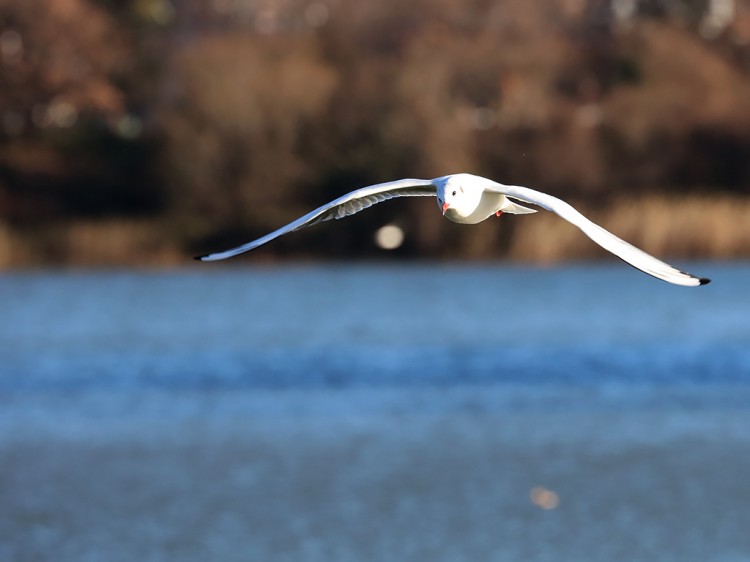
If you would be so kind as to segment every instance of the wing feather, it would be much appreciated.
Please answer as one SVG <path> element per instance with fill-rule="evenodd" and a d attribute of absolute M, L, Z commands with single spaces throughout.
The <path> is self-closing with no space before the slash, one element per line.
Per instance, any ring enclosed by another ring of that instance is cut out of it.
<path fill-rule="evenodd" d="M 695 286 L 710 283 L 709 279 L 697 277 L 679 270 L 621 239 L 587 218 L 569 204 L 553 196 L 528 188 L 520 186 L 509 186 L 497 183 L 492 181 L 489 190 L 502 193 L 509 197 L 539 206 L 554 213 L 578 227 L 581 231 L 598 244 L 632 266 L 650 275 L 671 283 L 687 286 Z"/>
<path fill-rule="evenodd" d="M 339 219 L 352 215 L 373 205 L 395 197 L 428 196 L 435 196 L 436 188 L 433 180 L 411 179 L 403 179 L 369 186 L 353 191 L 318 208 L 290 223 L 262 237 L 237 247 L 224 251 L 196 257 L 203 261 L 213 261 L 225 259 L 254 249 L 290 232 L 305 228 L 321 222 L 333 219 Z"/>

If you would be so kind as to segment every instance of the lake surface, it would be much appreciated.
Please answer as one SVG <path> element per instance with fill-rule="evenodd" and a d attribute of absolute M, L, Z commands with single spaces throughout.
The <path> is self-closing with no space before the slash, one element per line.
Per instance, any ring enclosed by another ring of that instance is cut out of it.
<path fill-rule="evenodd" d="M 239 260 L 233 264 L 172 271 L 44 271 L 0 274 L 0 560 L 366 561 L 750 560 L 750 267 L 746 264 L 690 264 L 689 271 L 713 278 L 713 284 L 695 289 L 671 286 L 618 264 L 557 268 L 486 265 L 369 265 L 253 266 Z"/>

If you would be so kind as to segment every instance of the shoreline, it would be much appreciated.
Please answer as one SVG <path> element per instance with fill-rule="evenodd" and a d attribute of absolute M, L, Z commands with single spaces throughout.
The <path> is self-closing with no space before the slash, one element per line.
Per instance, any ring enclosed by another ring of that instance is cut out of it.
<path fill-rule="evenodd" d="M 573 205 L 592 220 L 645 251 L 661 258 L 685 260 L 722 260 L 750 258 L 750 198 L 731 194 L 678 196 L 659 194 L 616 199 L 608 205 L 596 207 L 572 200 Z M 186 236 L 170 230 L 168 219 L 110 218 L 60 222 L 39 227 L 15 228 L 0 222 L 0 270 L 53 266 L 69 267 L 138 266 L 172 267 L 186 264 L 193 254 Z M 374 244 L 362 248 L 361 260 L 402 259 L 454 259 L 458 256 L 467 261 L 498 260 L 535 265 L 548 265 L 563 262 L 597 260 L 609 255 L 580 233 L 578 229 L 551 213 L 541 212 L 531 217 L 506 219 L 502 229 L 486 222 L 465 231 L 447 229 L 438 233 L 438 240 L 420 246 L 419 232 L 413 233 L 409 251 L 401 250 L 394 253 L 377 249 Z M 311 251 L 302 240 L 299 253 L 264 248 L 260 259 L 266 263 L 292 259 L 310 260 L 351 258 L 351 254 L 338 252 L 325 256 L 322 249 Z M 448 236 L 455 236 L 460 233 L 453 248 L 448 245 Z"/>

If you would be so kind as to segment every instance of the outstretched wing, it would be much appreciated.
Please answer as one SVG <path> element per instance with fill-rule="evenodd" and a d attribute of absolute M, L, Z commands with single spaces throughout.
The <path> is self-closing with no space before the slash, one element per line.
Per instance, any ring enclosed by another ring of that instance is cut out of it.
<path fill-rule="evenodd" d="M 403 179 L 369 186 L 353 191 L 326 204 L 296 220 L 262 237 L 235 248 L 220 252 L 201 256 L 194 258 L 204 261 L 212 261 L 225 259 L 254 249 L 290 232 L 311 226 L 320 222 L 332 219 L 339 219 L 356 213 L 373 205 L 394 197 L 425 196 L 435 196 L 436 190 L 433 180 L 410 179 Z"/>
<path fill-rule="evenodd" d="M 695 286 L 709 283 L 710 279 L 697 277 L 679 270 L 632 245 L 616 236 L 588 219 L 569 204 L 555 197 L 529 188 L 518 186 L 507 186 L 492 181 L 490 186 L 485 189 L 502 193 L 509 197 L 537 205 L 560 216 L 576 226 L 595 242 L 621 259 L 636 268 L 650 275 L 671 283 L 687 286 Z"/>

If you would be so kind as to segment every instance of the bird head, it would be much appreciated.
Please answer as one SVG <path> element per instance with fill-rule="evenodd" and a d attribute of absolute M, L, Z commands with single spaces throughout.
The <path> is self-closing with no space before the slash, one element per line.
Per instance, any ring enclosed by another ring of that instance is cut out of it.
<path fill-rule="evenodd" d="M 480 202 L 483 190 L 472 181 L 473 177 L 467 174 L 455 174 L 441 179 L 437 186 L 437 203 L 441 210 L 442 214 L 448 218 L 461 217 L 467 217 L 473 213 L 477 208 Z"/>

